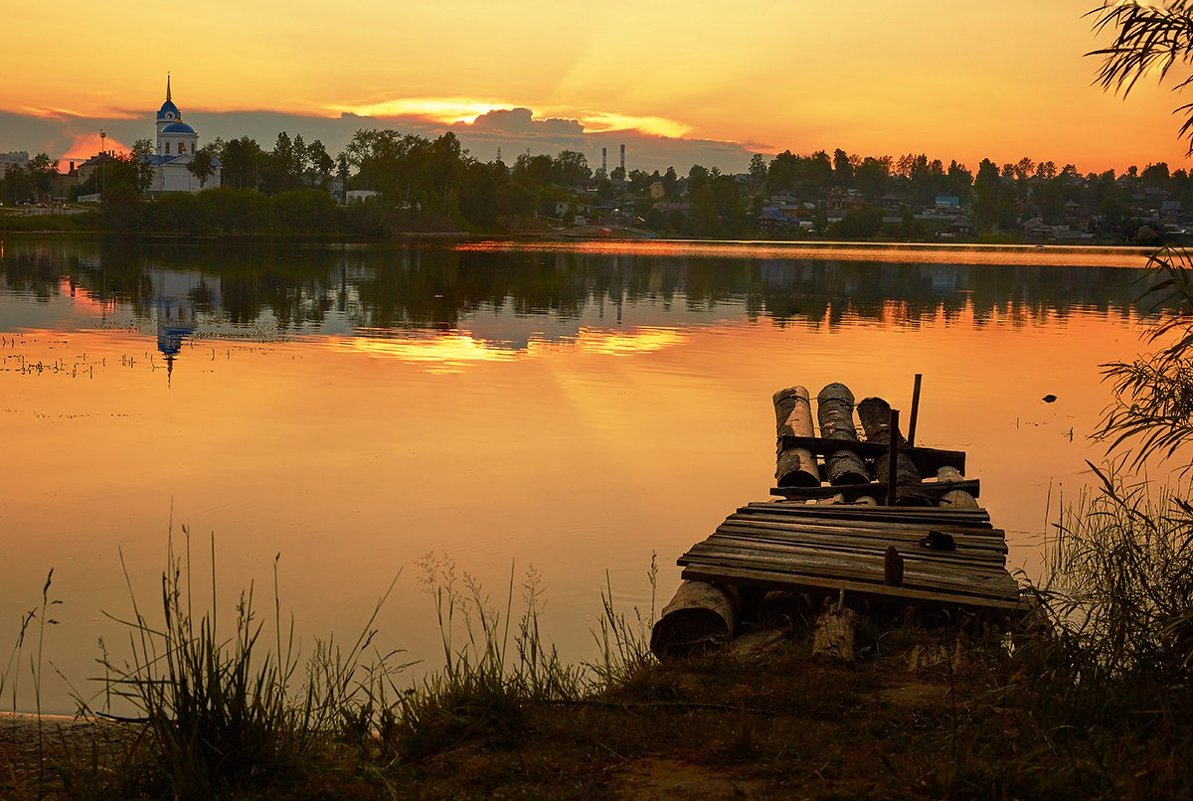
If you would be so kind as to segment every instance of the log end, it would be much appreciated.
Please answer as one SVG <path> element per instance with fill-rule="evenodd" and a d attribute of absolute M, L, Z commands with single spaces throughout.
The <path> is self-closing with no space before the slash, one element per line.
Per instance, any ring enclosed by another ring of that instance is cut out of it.
<path fill-rule="evenodd" d="M 661 616 L 652 629 L 650 648 L 658 658 L 684 656 L 722 647 L 733 638 L 736 621 L 737 599 L 724 589 L 708 582 L 685 581 L 679 587 L 674 598 L 663 610 Z"/>
<path fill-rule="evenodd" d="M 671 657 L 684 657 L 694 654 L 718 649 L 726 645 L 731 639 L 731 633 L 723 617 L 712 609 L 688 608 L 676 611 L 658 620 L 653 627 L 650 646 L 653 653 L 660 659 Z"/>

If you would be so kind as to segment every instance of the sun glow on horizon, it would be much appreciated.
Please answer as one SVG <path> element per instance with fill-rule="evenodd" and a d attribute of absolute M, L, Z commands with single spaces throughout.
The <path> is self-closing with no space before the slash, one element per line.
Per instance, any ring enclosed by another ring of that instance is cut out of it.
<path fill-rule="evenodd" d="M 576 109 L 564 106 L 547 106 L 461 97 L 410 97 L 364 104 L 326 104 L 321 108 L 335 113 L 382 119 L 399 117 L 416 117 L 446 125 L 474 125 L 479 118 L 492 112 L 531 108 L 543 110 L 534 113 L 531 121 L 562 120 L 580 123 L 585 133 L 595 134 L 622 131 L 637 131 L 649 135 L 676 139 L 683 138 L 693 130 L 693 126 L 675 120 L 657 116 L 643 116 L 607 111 Z"/>
<path fill-rule="evenodd" d="M 396 99 L 365 104 L 352 105 L 330 104 L 323 106 L 325 110 L 364 117 L 382 118 L 410 116 L 419 117 L 444 124 L 471 123 L 482 115 L 492 111 L 514 108 L 513 104 L 458 97 L 415 97 Z"/>
<path fill-rule="evenodd" d="M 131 148 L 110 134 L 105 137 L 100 137 L 98 131 L 87 131 L 73 134 L 71 144 L 58 160 L 86 160 L 96 155 L 102 151 L 121 154 L 131 153 Z"/>

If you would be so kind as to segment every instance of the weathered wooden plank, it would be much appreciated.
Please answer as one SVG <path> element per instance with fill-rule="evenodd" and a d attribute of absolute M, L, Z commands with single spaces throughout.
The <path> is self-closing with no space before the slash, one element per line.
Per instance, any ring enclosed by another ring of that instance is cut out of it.
<path fill-rule="evenodd" d="M 893 527 L 879 524 L 870 526 L 858 525 L 841 526 L 808 524 L 760 515 L 730 516 L 717 529 L 726 527 L 743 530 L 767 531 L 795 536 L 800 535 L 818 536 L 835 539 L 861 541 L 872 539 L 886 542 L 899 541 L 913 543 L 921 541 L 933 531 L 941 532 L 950 535 L 959 550 L 977 550 L 1002 555 L 1007 554 L 1007 546 L 1003 537 L 984 535 L 972 536 L 962 528 L 942 526 Z"/>
<path fill-rule="evenodd" d="M 698 564 L 694 564 L 683 569 L 682 575 L 684 579 L 730 582 L 743 586 L 801 591 L 811 590 L 831 593 L 844 590 L 847 597 L 912 604 L 924 604 L 1021 614 L 1026 611 L 1016 597 L 986 598 L 860 582 L 757 569 Z"/>
<path fill-rule="evenodd" d="M 954 552 L 942 552 L 911 546 L 888 543 L 879 548 L 874 547 L 846 546 L 837 547 L 767 538 L 744 538 L 727 533 L 714 535 L 692 546 L 685 556 L 703 553 L 719 548 L 733 548 L 765 554 L 786 554 L 793 564 L 805 559 L 820 559 L 857 560 L 861 564 L 873 566 L 885 553 L 887 547 L 894 547 L 910 561 L 922 564 L 925 570 L 953 574 L 1008 575 L 1003 562 L 993 559 L 957 557 Z"/>
<path fill-rule="evenodd" d="M 864 585 L 885 586 L 885 571 L 839 571 L 825 570 L 821 564 L 802 563 L 796 566 L 788 566 L 779 561 L 742 555 L 718 554 L 715 558 L 709 557 L 694 558 L 684 562 L 683 567 L 696 567 L 705 571 L 743 569 L 761 570 L 778 575 L 787 574 L 818 578 L 831 581 L 848 581 Z M 923 576 L 905 576 L 901 587 L 920 591 L 944 593 L 959 597 L 999 600 L 1017 596 L 1018 588 L 1013 581 L 1009 582 L 995 580 L 962 582 L 935 581 Z"/>
<path fill-rule="evenodd" d="M 851 518 L 824 516 L 791 514 L 759 510 L 746 512 L 735 512 L 726 517 L 725 522 L 731 522 L 748 524 L 756 522 L 788 527 L 838 532 L 847 535 L 853 532 L 863 535 L 869 532 L 881 532 L 902 533 L 924 537 L 931 529 L 973 539 L 973 544 L 985 547 L 995 547 L 991 540 L 1003 541 L 997 547 L 1005 547 L 1005 531 L 986 526 L 945 519 L 926 521 L 922 520 L 892 521 L 881 519 Z"/>
<path fill-rule="evenodd" d="M 736 553 L 719 550 L 703 552 L 682 560 L 681 566 L 700 565 L 760 569 L 781 573 L 790 573 L 881 585 L 885 583 L 885 566 L 880 559 L 876 569 L 852 568 L 820 560 L 792 563 L 779 556 L 772 557 L 754 553 Z M 945 592 L 956 595 L 989 598 L 1003 598 L 1014 591 L 1014 583 L 995 576 L 979 577 L 968 577 L 964 580 L 949 580 L 943 576 L 920 573 L 913 575 L 906 572 L 902 586 L 927 591 Z"/>
<path fill-rule="evenodd" d="M 977 542 L 983 543 L 988 547 L 992 547 L 990 540 L 1005 540 L 1003 530 L 956 521 L 945 520 L 933 521 L 916 520 L 908 521 L 888 521 L 877 519 L 834 518 L 826 516 L 808 516 L 777 513 L 753 512 L 730 514 L 724 522 L 745 523 L 758 522 L 800 528 L 848 533 L 853 532 L 863 535 L 869 532 L 883 532 L 917 534 L 922 537 L 931 529 L 965 537 L 972 537 Z"/>
<path fill-rule="evenodd" d="M 830 554 L 849 555 L 853 554 L 874 557 L 884 555 L 887 548 L 894 547 L 908 559 L 938 565 L 944 570 L 951 570 L 955 567 L 984 571 L 994 571 L 1005 570 L 1005 561 L 993 555 L 986 556 L 970 554 L 958 555 L 954 552 L 943 552 L 906 544 L 887 542 L 879 548 L 873 541 L 864 545 L 814 542 L 768 537 L 745 536 L 730 532 L 718 533 L 707 538 L 704 542 L 713 545 L 728 545 L 737 544 L 743 547 L 770 545 L 785 548 L 797 556 L 801 551 L 812 552 L 822 551 Z"/>
<path fill-rule="evenodd" d="M 894 507 L 863 508 L 859 507 L 836 507 L 823 510 L 828 514 L 848 516 L 863 515 L 886 517 L 893 519 L 900 519 L 924 516 L 938 518 L 979 518 L 988 521 L 990 516 L 984 508 L 953 510 L 934 508 L 919 509 Z M 813 507 L 801 502 L 774 500 L 749 502 L 738 510 L 759 508 L 789 510 L 794 513 L 806 512 L 810 514 L 818 513 L 818 507 Z"/>
<path fill-rule="evenodd" d="M 956 520 L 982 528 L 991 528 L 989 513 L 983 509 L 943 509 L 939 507 L 921 507 L 912 510 L 907 507 L 849 505 L 845 506 L 814 506 L 796 501 L 781 501 L 761 501 L 738 508 L 738 512 L 768 507 L 767 513 L 797 517 L 817 517 L 852 520 L 919 520 L 944 523 L 950 520 Z"/>
<path fill-rule="evenodd" d="M 711 536 L 702 542 L 712 545 L 738 545 L 742 547 L 765 546 L 785 549 L 798 557 L 801 552 L 814 554 L 819 552 L 846 557 L 853 555 L 872 557 L 881 556 L 887 547 L 894 547 L 910 559 L 938 565 L 947 571 L 953 567 L 983 571 L 1005 571 L 1005 561 L 995 555 L 965 554 L 959 556 L 952 552 L 943 552 L 903 543 L 887 542 L 880 548 L 873 542 L 862 545 L 843 543 L 823 543 L 762 536 L 744 535 L 734 532 L 724 532 Z"/>
<path fill-rule="evenodd" d="M 772 570 L 884 583 L 885 567 L 883 556 L 846 555 L 807 551 L 797 554 L 791 548 L 754 546 L 735 547 L 727 544 L 712 544 L 705 542 L 696 545 L 676 563 L 683 566 L 697 562 L 742 566 L 759 566 Z M 1000 597 L 1017 585 L 1006 571 L 963 569 L 940 569 L 927 562 L 906 560 L 903 586 L 946 590 L 957 594 Z"/>
<path fill-rule="evenodd" d="M 1007 548 L 975 546 L 959 542 L 953 551 L 944 551 L 920 545 L 924 537 L 894 535 L 844 536 L 831 533 L 805 529 L 799 530 L 747 526 L 727 523 L 718 527 L 714 535 L 728 535 L 745 539 L 755 537 L 786 542 L 801 543 L 846 549 L 853 548 L 884 548 L 888 545 L 940 554 L 953 554 L 958 559 L 972 559 L 990 561 L 997 561 L 1000 565 L 1006 562 Z"/>
<path fill-rule="evenodd" d="M 804 500 L 827 498 L 839 493 L 843 495 L 847 501 L 851 502 L 866 495 L 884 499 L 886 492 L 886 481 L 882 480 L 865 484 L 826 486 L 792 487 L 776 487 L 769 490 L 772 495 Z M 946 484 L 928 481 L 918 485 L 924 493 L 930 497 L 938 499 L 950 491 L 960 489 L 968 492 L 976 498 L 980 495 L 980 479 L 971 479 L 960 483 Z"/>
<path fill-rule="evenodd" d="M 881 575 L 883 551 L 872 550 L 868 553 L 835 551 L 780 542 L 738 539 L 716 535 L 692 546 L 681 559 L 690 560 L 720 553 L 731 556 L 781 560 L 788 566 L 818 565 L 827 568 L 835 566 L 843 571 L 855 571 Z M 1003 566 L 992 562 L 976 562 L 957 560 L 950 562 L 918 557 L 915 548 L 896 548 L 901 554 L 907 553 L 909 562 L 914 562 L 922 577 L 938 579 L 943 582 L 952 582 L 962 575 L 966 580 L 957 582 L 964 585 L 973 580 L 979 580 L 983 583 L 1014 582 Z"/>

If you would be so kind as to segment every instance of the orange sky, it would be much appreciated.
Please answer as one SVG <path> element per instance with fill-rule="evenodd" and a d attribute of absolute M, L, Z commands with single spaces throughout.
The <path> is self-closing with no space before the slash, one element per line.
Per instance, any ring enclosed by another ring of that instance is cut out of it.
<path fill-rule="evenodd" d="M 149 3 L 98 13 L 95 4 L 64 0 L 20 9 L 21 36 L 11 38 L 0 53 L 0 110 L 22 115 L 141 118 L 160 104 L 166 70 L 185 91 L 184 114 L 244 110 L 333 117 L 346 110 L 373 115 L 426 116 L 444 123 L 470 119 L 489 109 L 527 106 L 538 115 L 580 119 L 588 131 L 634 128 L 667 136 L 733 141 L 764 152 L 842 147 L 864 155 L 919 152 L 976 165 L 978 160 L 1051 159 L 1087 170 L 1164 160 L 1175 166 L 1187 162 L 1171 110 L 1184 101 L 1165 88 L 1142 84 L 1126 102 L 1091 85 L 1097 63 L 1082 55 L 1099 45 L 1083 16 L 1098 0 L 1006 0 L 959 3 L 940 0 L 852 0 L 848 3 L 682 0 L 580 4 L 517 0 L 498 5 L 472 0 L 438 4 L 361 0 L 338 8 L 306 0 L 239 2 L 210 0 L 180 20 L 165 18 Z"/>

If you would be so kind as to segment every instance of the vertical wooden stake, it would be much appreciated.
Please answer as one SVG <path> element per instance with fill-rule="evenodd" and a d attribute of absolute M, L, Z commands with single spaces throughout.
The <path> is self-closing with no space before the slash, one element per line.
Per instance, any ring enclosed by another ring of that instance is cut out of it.
<path fill-rule="evenodd" d="M 918 410 L 921 390 L 922 374 L 915 374 L 911 409 L 909 423 L 909 433 L 907 437 L 907 443 L 909 447 L 914 447 L 918 415 Z"/>
<path fill-rule="evenodd" d="M 897 498 L 897 470 L 899 450 L 898 440 L 899 422 L 899 411 L 893 408 L 890 410 L 889 423 L 888 465 L 886 505 L 895 506 Z"/>

